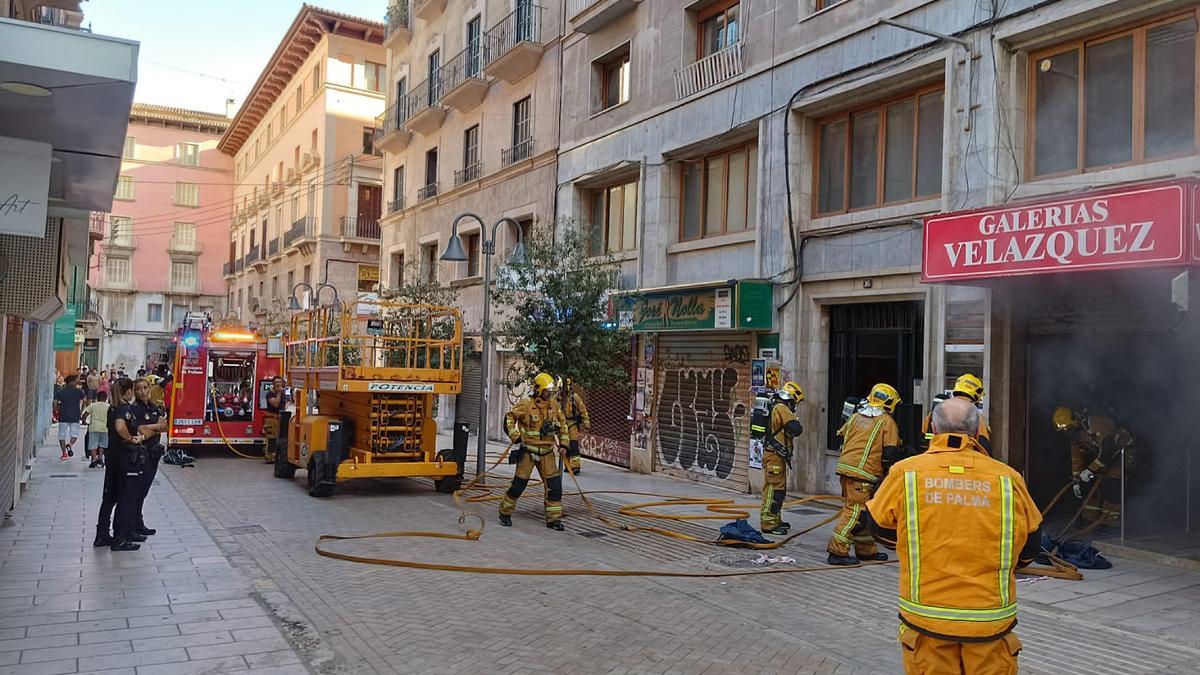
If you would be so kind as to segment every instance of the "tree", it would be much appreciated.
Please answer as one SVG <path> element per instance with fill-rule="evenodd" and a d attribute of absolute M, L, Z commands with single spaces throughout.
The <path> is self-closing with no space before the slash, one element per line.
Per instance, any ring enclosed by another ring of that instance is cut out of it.
<path fill-rule="evenodd" d="M 546 372 L 571 379 L 585 388 L 594 389 L 629 385 L 628 362 L 631 344 L 629 331 L 617 328 L 608 315 L 608 296 L 618 286 L 620 264 L 610 256 L 590 257 L 587 237 L 581 228 L 572 223 L 561 229 L 555 238 L 552 225 L 537 226 L 525 240 L 526 264 L 509 266 L 498 274 L 492 299 L 504 314 L 498 332 L 521 359 L 520 371 L 509 374 L 510 379 L 528 380 L 537 372 Z"/>

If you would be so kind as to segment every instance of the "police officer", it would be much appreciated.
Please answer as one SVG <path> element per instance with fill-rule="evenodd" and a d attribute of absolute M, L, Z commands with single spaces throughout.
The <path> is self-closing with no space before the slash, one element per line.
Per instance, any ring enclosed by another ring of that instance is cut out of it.
<path fill-rule="evenodd" d="M 126 451 L 124 445 L 127 440 L 116 431 L 115 420 L 123 415 L 133 396 L 133 382 L 126 377 L 112 382 L 110 388 L 112 399 L 107 418 L 109 445 L 104 449 L 105 471 L 101 506 L 99 512 L 94 547 L 112 546 L 114 542 L 110 532 L 110 521 L 124 486 L 124 482 Z M 113 550 L 135 550 L 139 547 L 132 543 L 130 548 L 121 548 Z"/>
<path fill-rule="evenodd" d="M 891 416 L 901 400 L 896 388 L 881 382 L 873 387 L 865 402 L 837 432 L 844 440 L 836 471 L 840 480 L 844 504 L 827 547 L 829 563 L 835 565 L 854 565 L 861 561 L 886 560 L 888 554 L 880 552 L 861 515 L 876 486 L 883 477 L 885 466 L 901 458 L 899 429 Z M 858 559 L 849 554 L 852 545 Z"/>
<path fill-rule="evenodd" d="M 130 456 L 134 447 L 143 441 L 133 422 L 134 382 L 128 378 L 120 378 L 115 384 L 115 389 L 121 393 L 110 410 L 110 441 L 106 456 L 106 488 L 100 516 L 107 536 L 107 508 L 112 509 L 111 503 L 115 503 L 115 512 L 113 516 L 113 532 L 109 542 L 112 551 L 133 551 L 141 548 L 138 542 L 145 541 L 146 536 L 136 532 L 137 518 L 131 514 L 137 503 L 135 481 L 130 480 Z M 111 491 L 108 479 L 110 470 L 112 473 Z M 133 472 L 135 478 L 141 474 L 140 469 Z M 101 538 L 101 532 L 98 526 L 97 543 Z"/>
<path fill-rule="evenodd" d="M 1017 622 L 1017 597 L 1014 570 L 1030 563 L 1040 551 L 1040 514 L 1019 472 L 989 457 L 976 438 L 979 412 L 968 400 L 953 397 L 937 407 L 932 423 L 935 435 L 927 452 L 897 462 L 867 506 L 873 532 L 885 546 L 898 549 L 900 636 L 905 673 L 977 673 L 1016 674 L 1021 643 L 1012 631 Z"/>
<path fill-rule="evenodd" d="M 1091 414 L 1085 410 L 1080 414 L 1067 407 L 1057 407 L 1052 419 L 1056 430 L 1072 434 L 1070 453 L 1072 469 L 1073 492 L 1078 499 L 1087 498 L 1081 513 L 1081 519 L 1086 527 L 1097 524 L 1096 535 L 1107 536 L 1115 532 L 1121 516 L 1121 486 L 1123 479 L 1123 465 L 1133 445 L 1132 435 L 1111 417 Z M 1102 479 L 1099 488 L 1093 491 L 1091 483 L 1098 478 Z"/>
<path fill-rule="evenodd" d="M 514 477 L 499 506 L 499 521 L 504 526 L 511 526 L 516 503 L 526 487 L 535 465 L 545 486 L 545 520 L 548 528 L 560 531 L 565 529 L 562 523 L 562 478 L 555 455 L 556 450 L 563 455 L 569 443 L 566 421 L 557 403 L 553 400 L 555 379 L 547 373 L 539 373 L 534 378 L 532 395 L 509 411 L 505 417 L 505 431 L 517 448 L 510 453 L 510 461 L 516 464 Z"/>
<path fill-rule="evenodd" d="M 147 527 L 144 522 L 143 509 L 144 502 L 158 470 L 159 463 L 164 453 L 161 434 L 167 430 L 167 421 L 160 406 L 152 398 L 152 387 L 147 378 L 140 378 L 134 382 L 134 396 L 133 411 L 138 433 L 142 438 L 146 453 L 145 469 L 138 486 L 136 510 L 132 512 L 136 518 L 134 532 L 143 536 L 150 536 L 156 533 L 155 529 Z"/>
<path fill-rule="evenodd" d="M 572 379 L 568 376 L 563 393 L 563 413 L 566 420 L 569 439 L 569 444 L 567 452 L 567 464 L 574 475 L 580 475 L 581 467 L 580 444 L 579 439 L 582 431 L 589 431 L 591 427 L 589 415 L 583 395 L 577 390 Z"/>
<path fill-rule="evenodd" d="M 924 419 L 922 425 L 923 442 L 921 446 L 923 450 L 927 448 L 934 435 L 931 424 L 933 410 L 942 402 L 951 397 L 957 397 L 964 398 L 972 402 L 978 410 L 982 411 L 982 401 L 984 394 L 983 382 L 975 375 L 968 373 L 958 377 L 951 392 L 935 396 L 930 412 Z M 986 452 L 991 453 L 990 428 L 984 415 L 980 411 L 979 418 L 979 426 L 977 438 Z"/>
<path fill-rule="evenodd" d="M 786 498 L 787 474 L 793 451 L 792 443 L 804 430 L 795 416 L 796 405 L 805 398 L 803 390 L 797 383 L 790 381 L 774 394 L 769 415 L 768 428 L 764 438 L 763 467 L 764 475 L 764 487 L 760 523 L 763 533 L 775 535 L 787 535 L 791 524 L 781 520 L 781 511 Z"/>

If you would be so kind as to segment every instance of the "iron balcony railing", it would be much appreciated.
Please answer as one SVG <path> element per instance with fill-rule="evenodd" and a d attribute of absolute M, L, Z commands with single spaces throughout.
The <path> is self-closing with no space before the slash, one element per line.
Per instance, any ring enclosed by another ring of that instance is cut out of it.
<path fill-rule="evenodd" d="M 171 291 L 176 293 L 193 294 L 198 292 L 199 287 L 196 280 L 184 281 L 171 280 L 169 286 Z"/>
<path fill-rule="evenodd" d="M 83 14 L 72 10 L 42 6 L 38 7 L 35 17 L 38 23 L 85 32 L 92 32 L 91 26 L 82 26 Z"/>
<path fill-rule="evenodd" d="M 110 248 L 115 248 L 132 249 L 137 247 L 137 238 L 131 234 L 117 233 L 110 232 L 109 237 L 103 243 Z"/>
<path fill-rule="evenodd" d="M 388 213 L 396 213 L 403 210 L 405 207 L 405 201 L 403 196 L 400 196 L 388 202 Z"/>
<path fill-rule="evenodd" d="M 230 276 L 234 274 L 235 261 L 228 261 L 223 264 L 223 274 L 226 276 Z"/>
<path fill-rule="evenodd" d="M 377 144 L 379 139 L 388 134 L 395 131 L 403 130 L 403 123 L 410 117 L 407 113 L 408 95 L 406 94 L 399 97 L 397 101 L 390 106 L 376 118 L 376 127 L 378 131 L 375 140 Z"/>
<path fill-rule="evenodd" d="M 438 106 L 444 90 L 441 84 L 439 70 L 412 89 L 405 98 L 402 104 L 405 122 L 428 108 Z"/>
<path fill-rule="evenodd" d="M 410 9 L 408 0 L 396 0 L 396 2 L 389 7 L 385 15 L 385 39 L 393 34 L 398 30 L 404 29 L 407 30 L 411 29 Z"/>
<path fill-rule="evenodd" d="M 504 56 L 520 44 L 528 42 L 542 44 L 542 16 L 544 8 L 537 5 L 527 4 L 519 0 L 517 9 L 494 25 L 484 36 L 485 58 L 485 65 L 492 63 Z"/>
<path fill-rule="evenodd" d="M 234 264 L 234 272 L 239 273 L 243 271 L 245 267 L 245 257 L 235 259 Z"/>
<path fill-rule="evenodd" d="M 437 72 L 442 93 L 451 91 L 470 79 L 482 79 L 483 59 L 482 39 L 477 39 L 465 49 L 441 66 Z"/>
<path fill-rule="evenodd" d="M 280 247 L 280 237 L 275 237 L 268 242 L 268 255 L 273 256 L 279 253 Z"/>
<path fill-rule="evenodd" d="M 534 150 L 534 139 L 531 137 L 520 141 L 511 147 L 502 150 L 502 166 L 507 167 L 515 163 L 528 159 L 533 156 Z"/>
<path fill-rule="evenodd" d="M 314 236 L 315 230 L 315 217 L 309 216 L 298 219 L 284 235 L 283 244 L 285 248 L 290 246 L 295 243 L 298 239 L 308 236 Z"/>
<path fill-rule="evenodd" d="M 568 18 L 577 16 L 592 6 L 597 4 L 603 0 L 567 0 L 567 16 Z"/>
<path fill-rule="evenodd" d="M 379 240 L 381 232 L 378 218 L 362 219 L 355 217 L 342 216 L 340 220 L 342 237 L 353 237 Z"/>
<path fill-rule="evenodd" d="M 173 252 L 194 253 L 199 253 L 201 249 L 199 241 L 194 237 L 188 237 L 172 236 L 168 245 L 168 250 Z"/>
<path fill-rule="evenodd" d="M 429 199 L 438 195 L 438 182 L 434 182 L 420 188 L 418 191 L 418 201 Z"/>
<path fill-rule="evenodd" d="M 742 42 L 739 41 L 680 70 L 675 71 L 676 100 L 681 100 L 739 75 L 743 72 Z"/>
<path fill-rule="evenodd" d="M 455 187 L 460 186 L 468 182 L 474 181 L 479 179 L 482 173 L 482 166 L 481 162 L 477 161 L 462 168 L 464 169 L 454 171 L 454 177 Z"/>
<path fill-rule="evenodd" d="M 260 259 L 261 255 L 260 247 L 254 245 L 245 257 L 247 265 L 252 264 Z"/>
<path fill-rule="evenodd" d="M 103 239 L 104 234 L 108 226 L 108 214 L 94 212 L 90 214 L 89 223 L 89 236 L 98 239 Z"/>

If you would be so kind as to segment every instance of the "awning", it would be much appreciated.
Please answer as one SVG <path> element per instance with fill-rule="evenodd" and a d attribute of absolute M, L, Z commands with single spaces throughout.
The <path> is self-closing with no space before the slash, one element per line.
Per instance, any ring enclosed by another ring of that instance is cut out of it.
<path fill-rule="evenodd" d="M 1185 179 L 1075 194 L 1005 206 L 931 216 L 924 220 L 922 278 L 926 282 L 968 281 L 1010 276 L 1187 265 L 1200 262 L 1200 181 Z"/>

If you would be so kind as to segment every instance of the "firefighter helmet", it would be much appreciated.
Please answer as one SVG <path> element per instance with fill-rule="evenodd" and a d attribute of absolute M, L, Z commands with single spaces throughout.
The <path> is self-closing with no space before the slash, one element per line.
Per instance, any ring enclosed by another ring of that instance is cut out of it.
<path fill-rule="evenodd" d="M 976 404 L 980 403 L 984 395 L 984 389 L 982 381 L 975 375 L 968 373 L 957 378 L 952 392 L 957 395 L 961 395 L 971 399 Z"/>
<path fill-rule="evenodd" d="M 870 393 L 867 398 L 867 405 L 882 409 L 890 414 L 892 413 L 902 400 L 897 390 L 893 387 L 885 383 L 880 383 L 873 386 Z"/>
<path fill-rule="evenodd" d="M 536 397 L 543 392 L 549 390 L 553 391 L 555 387 L 555 378 L 548 373 L 542 372 L 536 375 L 533 379 L 533 392 Z"/>
<path fill-rule="evenodd" d="M 800 385 L 793 381 L 788 381 L 776 392 L 776 396 L 785 401 L 794 402 L 804 401 L 805 397 L 804 391 Z"/>
<path fill-rule="evenodd" d="M 1053 414 L 1053 424 L 1056 430 L 1061 431 L 1079 427 L 1080 423 L 1078 418 L 1072 408 L 1061 406 L 1056 408 Z"/>

